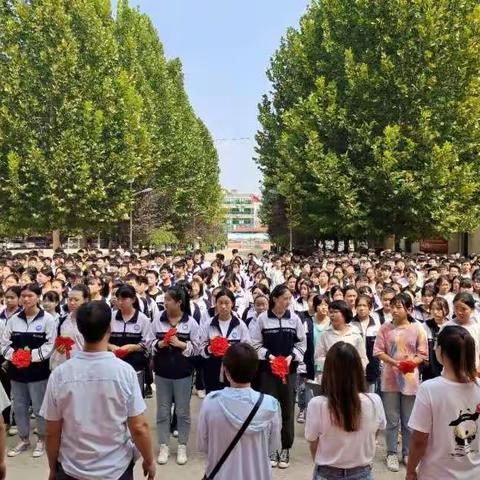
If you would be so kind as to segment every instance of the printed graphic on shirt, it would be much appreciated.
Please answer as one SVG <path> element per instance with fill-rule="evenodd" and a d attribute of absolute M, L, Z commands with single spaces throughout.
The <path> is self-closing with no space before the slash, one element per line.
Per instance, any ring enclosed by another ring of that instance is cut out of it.
<path fill-rule="evenodd" d="M 451 456 L 458 457 L 464 457 L 471 453 L 477 453 L 477 451 L 472 448 L 472 443 L 475 439 L 477 434 L 477 421 L 480 416 L 480 404 L 478 404 L 475 413 L 472 413 L 469 408 L 465 411 L 461 410 L 458 418 L 450 422 L 449 426 L 452 426 L 456 444 L 454 452 L 451 453 Z"/>

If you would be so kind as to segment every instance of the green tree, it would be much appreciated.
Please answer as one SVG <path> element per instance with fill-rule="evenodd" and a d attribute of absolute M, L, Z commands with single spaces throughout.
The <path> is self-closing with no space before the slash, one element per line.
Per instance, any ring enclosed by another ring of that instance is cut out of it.
<path fill-rule="evenodd" d="M 264 173 L 266 190 L 275 188 L 284 203 L 292 206 L 297 231 L 310 232 L 310 239 L 342 237 L 353 238 L 382 238 L 393 235 L 415 239 L 439 236 L 447 237 L 454 232 L 471 230 L 478 226 L 479 201 L 478 166 L 477 158 L 480 150 L 478 131 L 480 60 L 478 55 L 480 8 L 474 0 L 447 1 L 363 0 L 352 2 L 344 0 L 315 0 L 302 20 L 298 31 L 290 29 L 273 59 L 269 74 L 273 92 L 264 98 L 260 108 L 261 130 L 258 134 L 258 161 Z M 271 220 L 275 201 L 265 207 L 265 216 Z"/>
<path fill-rule="evenodd" d="M 131 181 L 142 174 L 142 165 L 149 152 L 149 139 L 142 122 L 142 100 L 130 83 L 129 75 L 118 66 L 118 56 L 109 4 L 106 0 L 43 0 L 34 2 L 12 1 L 2 11 L 2 50 L 4 57 L 0 90 L 0 205 L 7 222 L 16 228 L 44 232 L 53 230 L 78 231 L 90 233 L 106 230 L 129 211 Z"/>

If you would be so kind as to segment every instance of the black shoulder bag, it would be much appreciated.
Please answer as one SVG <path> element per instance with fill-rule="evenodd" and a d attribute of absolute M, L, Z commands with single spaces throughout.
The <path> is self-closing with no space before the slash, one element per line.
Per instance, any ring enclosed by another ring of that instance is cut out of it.
<path fill-rule="evenodd" d="M 213 480 L 218 473 L 220 469 L 225 462 L 228 458 L 236 445 L 240 440 L 246 430 L 250 424 L 258 410 L 264 398 L 264 394 L 262 393 L 253 408 L 249 415 L 240 429 L 210 474 L 203 477 L 203 480 Z"/>

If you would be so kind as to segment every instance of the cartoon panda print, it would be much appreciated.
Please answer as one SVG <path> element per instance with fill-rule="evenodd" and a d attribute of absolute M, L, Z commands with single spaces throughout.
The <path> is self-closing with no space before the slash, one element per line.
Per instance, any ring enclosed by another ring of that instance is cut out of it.
<path fill-rule="evenodd" d="M 461 410 L 458 418 L 448 425 L 454 427 L 453 432 L 456 444 L 455 451 L 450 455 L 456 457 L 462 457 L 477 451 L 472 449 L 472 443 L 475 439 L 477 434 L 477 421 L 480 416 L 479 408 L 478 405 L 476 410 L 473 414 L 469 408 L 465 411 Z"/>

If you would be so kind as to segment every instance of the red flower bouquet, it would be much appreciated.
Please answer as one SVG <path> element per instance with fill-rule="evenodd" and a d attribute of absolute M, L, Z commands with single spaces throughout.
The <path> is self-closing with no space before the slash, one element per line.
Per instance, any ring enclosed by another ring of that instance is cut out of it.
<path fill-rule="evenodd" d="M 213 355 L 217 357 L 220 357 L 224 356 L 230 346 L 230 345 L 227 339 L 223 337 L 216 337 L 211 340 L 210 341 L 210 348 Z"/>
<path fill-rule="evenodd" d="M 401 372 L 405 375 L 405 374 L 412 373 L 414 372 L 416 367 L 417 367 L 416 363 L 410 360 L 406 360 L 404 361 L 400 361 L 399 364 L 399 368 Z"/>
<path fill-rule="evenodd" d="M 287 383 L 286 379 L 289 372 L 289 368 L 288 363 L 286 358 L 282 356 L 277 356 L 275 358 L 271 364 L 272 372 L 275 375 L 281 378 L 283 384 Z"/>
<path fill-rule="evenodd" d="M 118 348 L 120 349 L 115 350 L 114 354 L 115 354 L 117 358 L 124 359 L 122 358 L 126 357 L 129 353 L 127 349 Z"/>
<path fill-rule="evenodd" d="M 29 367 L 31 363 L 31 354 L 30 350 L 26 350 L 20 349 L 14 352 L 12 356 L 12 362 L 16 367 L 20 369 Z"/>
<path fill-rule="evenodd" d="M 56 348 L 63 347 L 65 350 L 67 360 L 68 359 L 70 358 L 70 353 L 72 349 L 75 342 L 72 338 L 64 336 L 58 336 L 55 341 L 55 346 Z"/>
<path fill-rule="evenodd" d="M 165 335 L 163 341 L 165 345 L 169 345 L 169 344 L 171 340 L 177 333 L 177 329 L 175 328 L 170 328 Z"/>

